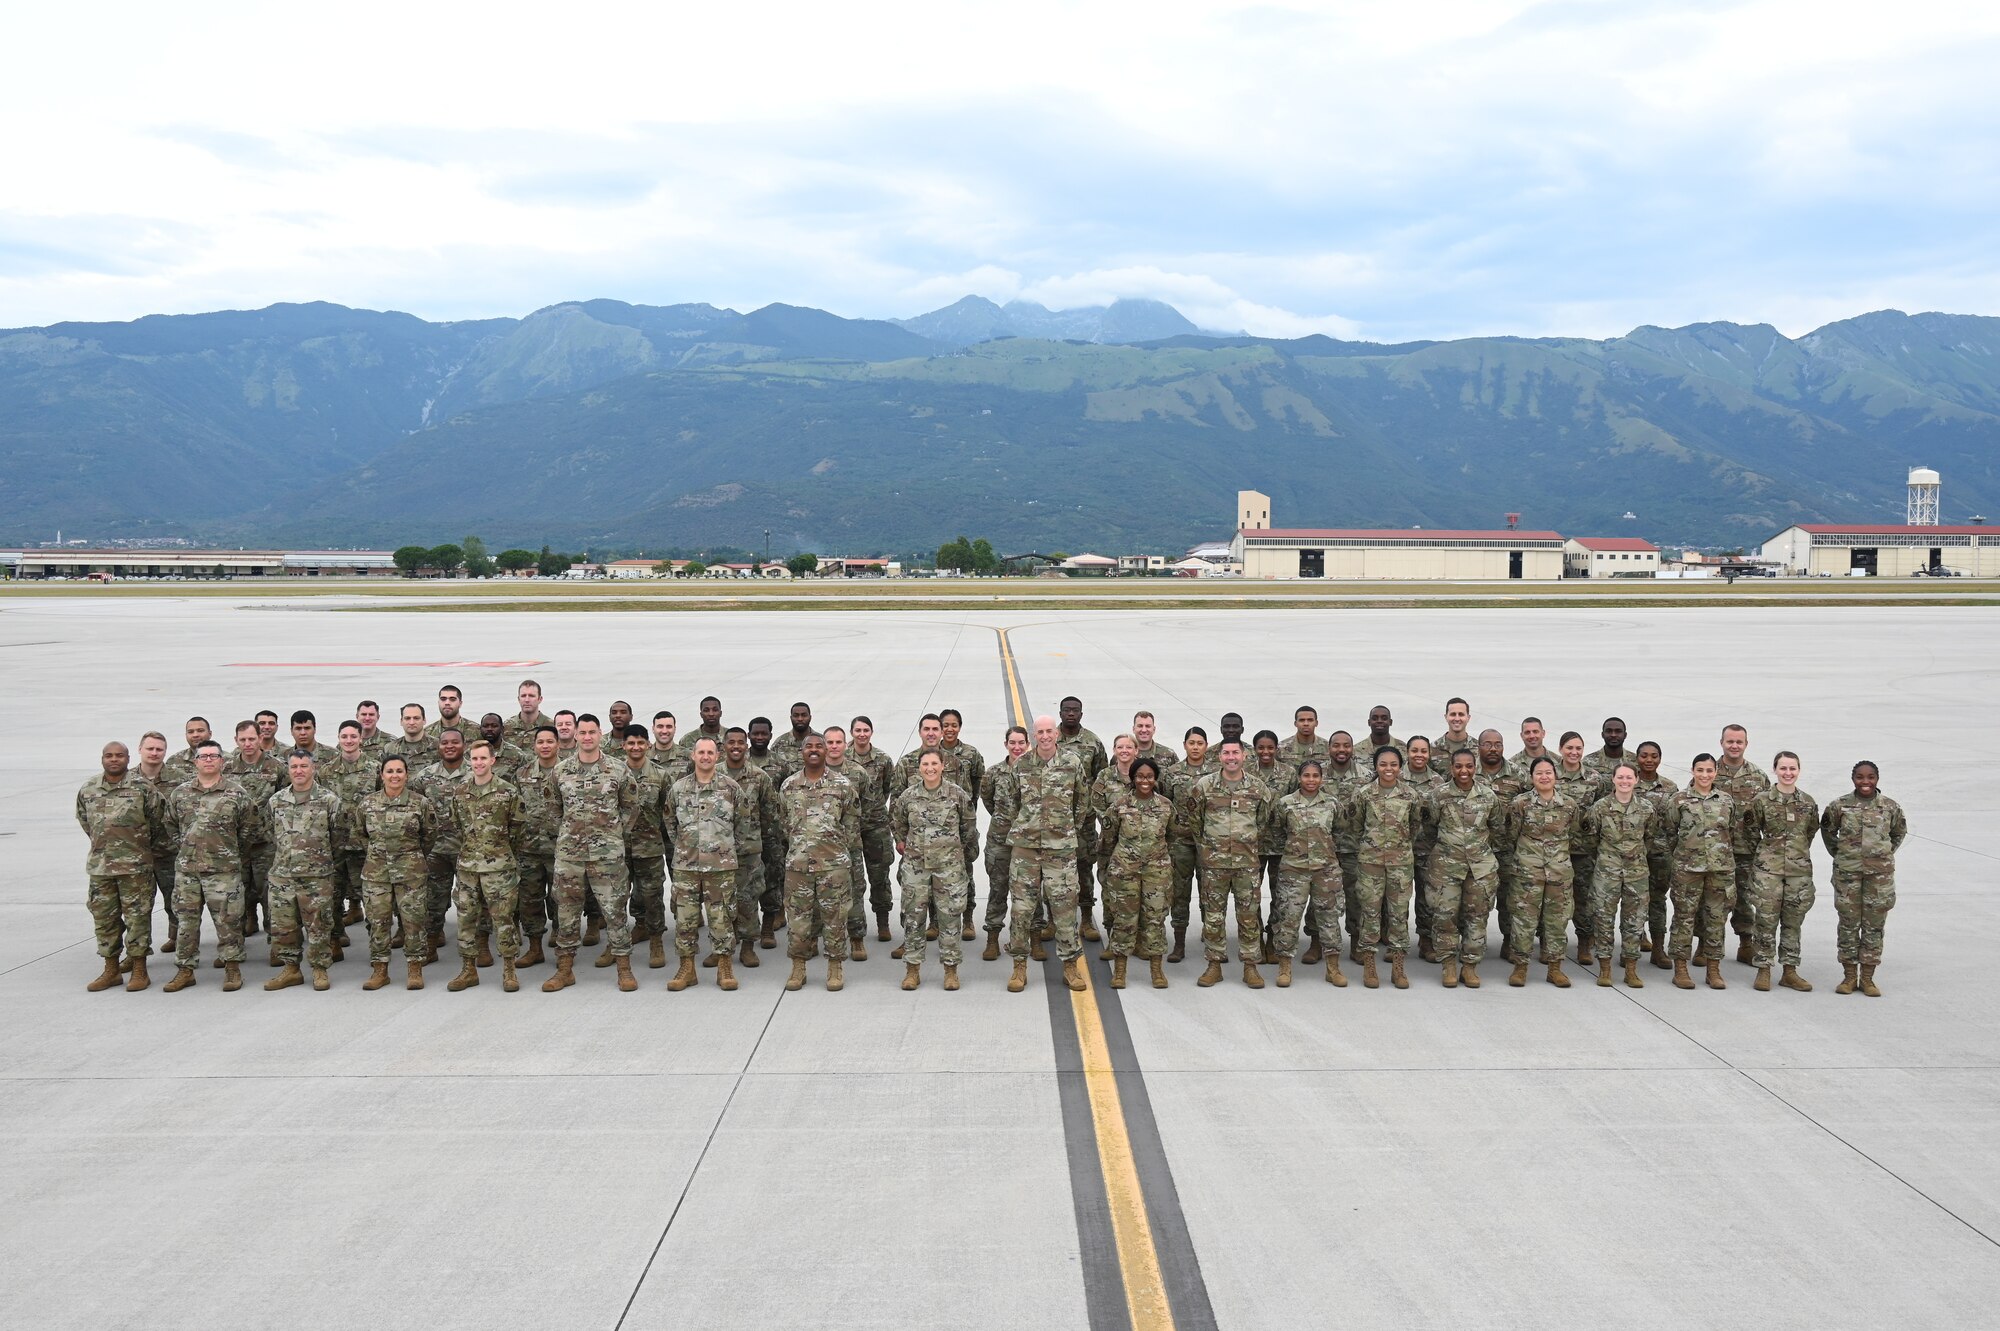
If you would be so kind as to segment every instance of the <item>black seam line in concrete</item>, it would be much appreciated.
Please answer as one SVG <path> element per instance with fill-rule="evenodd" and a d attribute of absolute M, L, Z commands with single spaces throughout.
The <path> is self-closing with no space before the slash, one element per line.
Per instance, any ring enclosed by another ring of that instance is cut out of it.
<path fill-rule="evenodd" d="M 655 1263 L 712 1146 L 747 1071 L 775 1019 L 776 1012 L 787 991 L 780 990 L 772 1003 L 766 1019 L 715 1120 L 662 1228 L 661 1232 L 612 1330 L 621 1331 L 632 1309 L 638 1294 Z"/>
<path fill-rule="evenodd" d="M 1767 1085 L 1749 1070 L 1738 1067 L 1650 1006 L 1639 1003 L 1630 993 L 1620 990 L 1620 995 L 1715 1059 L 1726 1069 L 1734 1073 L 1802 1119 L 1993 1246 L 2000 1247 L 2000 1242 L 1945 1204 Z"/>
<path fill-rule="evenodd" d="M 1214 1331 L 1216 1320 L 1136 1054 L 1117 991 L 1092 980 L 1090 994 L 1111 1062 L 1127 1144 L 1146 1214 L 1155 1260 L 1173 1327 L 1193 1331 Z M 1075 1007 L 1062 976 L 1060 962 L 1052 949 L 1042 967 L 1042 980 L 1048 1002 L 1073 1195 L 1086 1288 L 1086 1306 L 1093 1331 L 1132 1327 L 1131 1304 L 1111 1222 L 1109 1191 L 1100 1154 Z M 1006 706 L 1016 724 L 1029 725 L 1029 710 L 1007 630 L 996 628 Z"/>
<path fill-rule="evenodd" d="M 91 942 L 93 940 L 77 940 L 77 941 L 41 955 L 21 962 L 0 972 L 0 977 L 7 975 Z"/>
<path fill-rule="evenodd" d="M 2000 855 L 1996 855 L 1990 852 L 1963 846 L 1932 836 L 1912 832 L 1911 837 L 1982 858 L 1993 859 L 2000 859 Z"/>

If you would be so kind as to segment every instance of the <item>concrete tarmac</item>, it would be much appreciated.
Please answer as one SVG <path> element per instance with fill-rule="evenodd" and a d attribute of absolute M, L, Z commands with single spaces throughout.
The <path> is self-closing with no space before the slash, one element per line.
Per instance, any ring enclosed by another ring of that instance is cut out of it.
<path fill-rule="evenodd" d="M 19 1326 L 459 1327 L 494 1321 L 593 1327 L 1295 1325 L 1526 1327 L 1584 1319 L 1631 1327 L 1986 1326 L 2000 1300 L 2000 994 L 1985 941 L 2000 935 L 1985 792 L 2000 622 L 1978 607 L 1485 610 L 372 614 L 288 601 L 93 599 L 86 595 L 0 604 L 0 650 L 14 694 L 0 764 L 0 1214 L 6 1217 L 0 1305 Z M 1648 964 L 1645 989 L 1509 989 L 1496 962 L 1480 992 L 1442 990 L 1435 967 L 1411 961 L 1411 990 L 1331 989 L 1306 967 L 1293 989 L 1195 988 L 1198 962 L 1169 967 L 1171 989 L 1128 988 L 1106 1023 L 1143 1187 L 1173 1304 L 1165 1322 L 1131 1293 L 1137 1262 L 1099 1226 L 1111 1147 L 1076 1106 L 1076 1052 L 1037 971 L 1020 997 L 970 943 L 962 993 L 942 993 L 935 955 L 916 994 L 877 942 L 841 994 L 784 991 L 782 949 L 725 995 L 711 983 L 677 996 L 641 961 L 635 996 L 586 963 L 571 991 L 501 993 L 495 968 L 474 991 L 447 994 L 453 948 L 423 993 L 363 992 L 365 944 L 334 970 L 333 991 L 263 994 L 265 937 L 250 940 L 245 992 L 225 995 L 205 960 L 195 990 L 130 994 L 84 992 L 95 970 L 73 798 L 103 743 L 207 715 L 219 733 L 259 708 L 316 710 L 324 739 L 363 696 L 394 708 L 459 683 L 470 711 L 512 711 L 514 683 L 533 674 L 556 706 L 693 712 L 714 691 L 734 724 L 808 700 L 821 724 L 868 712 L 892 754 L 913 746 L 921 712 L 956 705 L 989 759 L 1009 718 L 996 630 L 1006 628 L 1031 711 L 1074 691 L 1106 744 L 1144 706 L 1171 738 L 1232 708 L 1283 734 L 1296 703 L 1314 702 L 1326 733 L 1386 702 L 1400 735 L 1438 730 L 1450 694 L 1515 741 L 1523 714 L 1588 736 L 1612 712 L 1664 746 L 1675 779 L 1728 721 L 1747 725 L 1756 762 L 1791 747 L 1822 805 L 1845 790 L 1852 761 L 1872 757 L 1910 819 L 1877 999 L 1835 996 L 1834 904 L 1823 854 L 1803 967 L 1816 992 L 1757 994 L 1732 960 L 1727 992 L 1677 991 Z"/>

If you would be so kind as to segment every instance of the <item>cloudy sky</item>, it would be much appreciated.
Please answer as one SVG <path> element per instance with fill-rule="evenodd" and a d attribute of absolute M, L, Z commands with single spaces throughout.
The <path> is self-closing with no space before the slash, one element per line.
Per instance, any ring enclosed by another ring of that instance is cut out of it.
<path fill-rule="evenodd" d="M 0 58 L 0 327 L 323 299 L 438 318 L 517 314 L 557 301 L 604 296 L 642 303 L 811 304 L 853 316 L 908 316 L 972 293 L 1063 306 L 1137 295 L 1169 300 L 1205 327 L 1391 339 L 1487 333 L 1611 335 L 1645 322 L 1768 321 L 1790 334 L 1876 307 L 2000 314 L 2000 6 L 1935 0 L 1550 0 L 1379 0 L 1373 3 L 884 3 L 841 6 L 190 3 L 16 8 Z"/>

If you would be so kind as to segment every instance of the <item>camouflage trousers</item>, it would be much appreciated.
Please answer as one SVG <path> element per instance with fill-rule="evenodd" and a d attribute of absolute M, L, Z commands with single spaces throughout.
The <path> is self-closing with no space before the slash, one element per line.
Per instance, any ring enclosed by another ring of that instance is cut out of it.
<path fill-rule="evenodd" d="M 987 932 L 997 932 L 1005 926 L 1009 893 L 1008 885 L 1010 876 L 1011 848 L 1005 843 L 1004 834 L 989 833 L 989 840 L 984 853 L 984 864 L 988 885 L 988 894 L 984 916 L 984 926 Z"/>
<path fill-rule="evenodd" d="M 1197 861 L 1197 849 L 1192 843 L 1173 841 L 1168 845 L 1172 876 L 1169 897 L 1169 917 L 1176 928 L 1185 929 L 1190 921 Z"/>
<path fill-rule="evenodd" d="M 761 932 L 763 905 L 765 890 L 765 868 L 760 856 L 739 851 L 737 868 L 734 872 L 734 932 L 739 942 L 756 938 Z"/>
<path fill-rule="evenodd" d="M 162 945 L 163 950 L 171 951 L 177 923 L 174 906 L 175 872 L 174 866 L 170 863 L 162 867 L 156 867 L 151 876 L 167 926 L 167 940 Z M 148 915 L 150 925 L 151 908 L 149 904 Z"/>
<path fill-rule="evenodd" d="M 1755 855 L 1736 855 L 1734 859 L 1734 892 L 1729 912 L 1729 925 L 1742 938 L 1752 938 L 1755 925 L 1754 890 Z M 1719 931 L 1711 940 L 1715 946 L 1713 950 L 1719 951 L 1726 939 Z"/>
<path fill-rule="evenodd" d="M 671 901 L 675 925 L 675 945 L 678 956 L 691 958 L 697 952 L 700 932 L 705 920 L 710 936 L 711 949 L 720 956 L 735 952 L 737 945 L 737 871 L 733 869 L 682 870 L 672 884 Z"/>
<path fill-rule="evenodd" d="M 121 945 L 127 947 L 132 957 L 143 957 L 151 953 L 151 922 L 155 874 L 148 870 L 133 874 L 89 875 L 87 901 L 92 920 L 98 955 L 107 958 L 118 957 Z"/>
<path fill-rule="evenodd" d="M 1686 961 L 1693 955 L 1693 937 L 1698 932 L 1708 947 L 1707 955 L 1720 959 L 1725 924 L 1734 892 L 1734 876 L 1731 870 L 1695 871 L 1677 868 L 1674 875 L 1671 956 L 1677 961 Z"/>
<path fill-rule="evenodd" d="M 862 835 L 863 857 L 869 910 L 876 915 L 888 914 L 893 908 L 892 868 L 894 863 L 894 841 L 892 829 L 886 824 L 864 828 Z M 858 874 L 853 888 L 858 901 L 863 885 Z"/>
<path fill-rule="evenodd" d="M 554 874 L 557 913 L 555 943 L 558 956 L 574 956 L 580 941 L 580 924 L 587 898 L 597 902 L 608 936 L 608 949 L 613 956 L 629 956 L 631 944 L 627 908 L 629 889 L 626 864 L 623 858 L 587 861 L 556 860 Z"/>
<path fill-rule="evenodd" d="M 297 876 L 273 873 L 268 883 L 267 907 L 269 932 L 275 953 L 282 965 L 300 965 L 302 932 L 305 963 L 317 969 L 332 965 L 330 906 L 336 886 L 333 876 Z"/>
<path fill-rule="evenodd" d="M 1320 921 L 1323 929 L 1331 924 L 1331 938 L 1325 932 L 1319 935 L 1322 946 L 1330 946 L 1337 953 L 1345 888 L 1337 860 L 1319 869 L 1280 869 L 1271 910 L 1271 951 L 1278 956 L 1291 956 L 1296 949 L 1302 921 L 1309 909 Z"/>
<path fill-rule="evenodd" d="M 1573 854 L 1571 858 L 1573 887 L 1575 895 L 1573 918 L 1580 952 L 1584 946 L 1609 946 L 1609 939 L 1597 937 L 1596 924 L 1599 913 L 1596 872 L 1596 855 Z"/>
<path fill-rule="evenodd" d="M 636 856 L 628 855 L 626 859 L 629 889 L 628 908 L 631 919 L 646 926 L 656 936 L 663 936 L 666 930 L 666 862 L 663 856 L 644 855 Z"/>
<path fill-rule="evenodd" d="M 243 872 L 244 894 L 243 900 L 246 919 L 252 905 L 264 905 L 267 901 L 268 881 L 275 857 L 274 847 L 264 845 L 252 851 L 246 860 Z"/>
<path fill-rule="evenodd" d="M 1657 946 L 1663 946 L 1669 938 L 1669 904 L 1671 900 L 1672 862 L 1670 855 L 1649 855 L 1647 861 L 1649 889 L 1647 930 Z"/>
<path fill-rule="evenodd" d="M 1261 935 L 1259 869 L 1253 866 L 1240 869 L 1199 866 L 1198 881 L 1204 952 L 1206 960 L 1221 962 L 1227 959 L 1228 915 L 1232 901 L 1235 907 L 1239 956 L 1247 964 L 1262 960 Z"/>
<path fill-rule="evenodd" d="M 850 956 L 847 920 L 854 896 L 851 870 L 844 864 L 822 870 L 787 869 L 783 889 L 788 939 L 787 952 L 792 959 L 805 959 L 822 950 L 828 959 L 844 961 Z"/>
<path fill-rule="evenodd" d="M 460 869 L 456 875 L 455 905 L 460 923 L 456 945 L 462 961 L 477 957 L 479 929 L 466 927 L 466 920 L 490 920 L 499 957 L 510 960 L 521 955 L 522 943 L 517 921 L 519 880 L 517 867 L 501 870 L 477 872 Z"/>
<path fill-rule="evenodd" d="M 774 844 L 767 840 L 763 862 L 763 888 L 760 904 L 761 911 L 775 915 L 785 912 L 788 839 L 780 839 Z"/>
<path fill-rule="evenodd" d="M 1078 890 L 1077 901 L 1079 912 L 1088 913 L 1094 909 L 1096 898 L 1096 886 L 1093 877 L 1098 848 L 1099 830 L 1095 817 L 1089 817 L 1079 829 L 1077 838 L 1078 846 L 1075 871 Z"/>
<path fill-rule="evenodd" d="M 1552 960 L 1561 957 L 1566 946 L 1568 926 L 1574 909 L 1574 898 L 1571 865 L 1565 861 L 1543 866 L 1517 866 L 1518 878 L 1508 923 L 1509 959 L 1518 963 L 1532 958 L 1538 930 L 1543 938 L 1543 960 Z"/>
<path fill-rule="evenodd" d="M 1357 851 L 1340 850 L 1335 853 L 1341 867 L 1343 880 L 1346 887 L 1344 904 L 1348 936 L 1357 943 L 1361 936 L 1361 914 L 1358 893 L 1358 885 L 1361 872 Z M 1312 933 L 1309 920 L 1308 933 Z"/>
<path fill-rule="evenodd" d="M 1864 965 L 1876 965 L 1881 962 L 1887 913 L 1897 904 L 1893 873 L 1844 870 L 1836 867 L 1833 876 L 1834 901 L 1837 914 L 1838 959 L 1843 963 L 1854 962 Z"/>
<path fill-rule="evenodd" d="M 1363 864 L 1359 866 L 1359 876 L 1354 886 L 1361 928 L 1357 941 L 1358 950 L 1364 958 L 1375 954 L 1379 947 L 1392 961 L 1404 957 L 1408 950 L 1414 865 L 1410 863 L 1385 866 Z"/>
<path fill-rule="evenodd" d="M 1453 958 L 1471 966 L 1484 959 L 1488 943 L 1488 922 L 1499 881 L 1498 867 L 1483 867 L 1454 863 L 1434 854 L 1425 872 L 1425 884 L 1430 899 L 1431 943 L 1438 960 Z"/>
<path fill-rule="evenodd" d="M 927 953 L 927 919 L 933 911 L 939 922 L 939 956 L 944 965 L 957 966 L 962 960 L 961 942 L 956 922 L 965 916 L 970 886 L 963 868 L 956 866 L 942 870 L 927 870 L 915 867 L 906 859 L 900 864 L 901 916 L 906 964 L 920 964 Z"/>
<path fill-rule="evenodd" d="M 517 923 L 524 937 L 538 939 L 546 932 L 552 900 L 554 863 L 552 855 L 530 854 L 517 855 Z"/>
<path fill-rule="evenodd" d="M 328 906 L 330 928 L 335 935 L 343 932 L 345 915 L 349 905 L 358 910 L 363 906 L 362 880 L 365 852 L 351 851 L 335 859 L 333 867 L 334 888 Z"/>
<path fill-rule="evenodd" d="M 391 955 L 392 924 L 399 920 L 403 928 L 406 959 L 415 959 L 423 955 L 426 945 L 429 893 L 427 875 L 420 868 L 395 876 L 362 880 L 364 922 L 368 937 L 370 963 L 387 963 Z"/>
<path fill-rule="evenodd" d="M 1496 853 L 1498 883 L 1493 903 L 1498 919 L 1503 951 L 1508 947 L 1506 936 L 1512 916 L 1512 903 L 1518 892 L 1519 873 L 1517 864 L 1511 854 Z"/>
<path fill-rule="evenodd" d="M 1113 956 L 1165 957 L 1165 919 L 1172 876 L 1172 865 L 1165 855 L 1129 868 L 1110 867 L 1105 879 L 1103 897 L 1105 920 L 1108 929 L 1105 955 Z"/>
<path fill-rule="evenodd" d="M 191 969 L 198 963 L 201 913 L 205 905 L 215 925 L 218 938 L 218 960 L 241 963 L 244 956 L 243 939 L 245 876 L 241 871 L 218 874 L 205 874 L 177 871 L 174 906 L 177 919 L 176 966 Z"/>
<path fill-rule="evenodd" d="M 427 882 L 430 895 L 426 915 L 428 932 L 441 932 L 452 898 L 452 888 L 456 878 L 457 852 L 441 853 L 433 851 L 427 858 Z M 468 922 L 461 917 L 460 924 L 461 929 L 468 927 Z"/>
<path fill-rule="evenodd" d="M 1592 897 L 1595 914 L 1591 936 L 1601 958 L 1608 958 L 1615 943 L 1619 949 L 1619 958 L 1626 962 L 1633 962 L 1640 956 L 1639 939 L 1645 930 L 1650 890 L 1649 870 L 1643 859 L 1629 862 L 1600 857 L 1596 861 Z"/>
<path fill-rule="evenodd" d="M 1801 961 L 1801 937 L 1804 919 L 1816 900 L 1816 890 L 1810 873 L 1784 874 L 1759 867 L 1755 872 L 1753 884 L 1754 931 L 1752 964 L 1760 968 L 1777 964 L 1797 967 Z"/>
<path fill-rule="evenodd" d="M 1045 908 L 1054 930 L 1058 957 L 1066 962 L 1081 954 L 1078 885 L 1076 877 L 1076 856 L 1072 852 L 1014 847 L 1009 864 L 1009 924 L 1008 951 L 1015 960 L 1028 958 L 1038 910 Z"/>
<path fill-rule="evenodd" d="M 1433 845 L 1420 843 L 1416 846 L 1413 864 L 1414 870 L 1414 884 L 1413 895 L 1416 938 L 1432 940 L 1435 950 L 1435 918 L 1433 908 L 1434 895 L 1430 887 L 1431 875 L 1430 861 Z"/>
<path fill-rule="evenodd" d="M 850 847 L 848 858 L 849 900 L 845 919 L 845 929 L 850 940 L 861 939 L 867 931 L 867 916 L 864 907 L 864 892 L 867 884 L 865 842 L 857 839 Z"/>

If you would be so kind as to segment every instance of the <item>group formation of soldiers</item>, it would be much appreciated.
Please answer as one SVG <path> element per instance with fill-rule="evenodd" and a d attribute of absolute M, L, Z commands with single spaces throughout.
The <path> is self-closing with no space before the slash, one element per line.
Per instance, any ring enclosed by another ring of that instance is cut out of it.
<path fill-rule="evenodd" d="M 642 725 L 622 700 L 595 714 L 543 711 L 540 684 L 524 680 L 514 716 L 466 717 L 458 687 L 440 689 L 436 719 L 406 703 L 392 735 L 366 700 L 325 745 L 309 710 L 242 721 L 226 753 L 203 717 L 188 720 L 182 752 L 151 731 L 132 755 L 114 740 L 75 803 L 89 846 L 89 903 L 103 969 L 88 989 L 147 989 L 155 893 L 167 902 L 168 993 L 196 984 L 203 910 L 214 926 L 225 991 L 241 987 L 246 935 L 269 933 L 272 991 L 306 983 L 325 991 L 355 924 L 366 925 L 370 991 L 387 986 L 392 950 L 404 951 L 407 989 L 422 989 L 455 905 L 459 992 L 499 959 L 504 989 L 554 954 L 545 993 L 570 987 L 580 944 L 630 992 L 635 943 L 662 969 L 670 935 L 679 963 L 666 988 L 679 993 L 709 968 L 727 991 L 785 929 L 792 990 L 823 953 L 826 989 L 842 989 L 844 963 L 866 960 L 868 911 L 886 943 L 896 868 L 906 989 L 919 988 L 930 942 L 937 941 L 945 990 L 958 989 L 961 945 L 985 932 L 984 960 L 1011 954 L 1013 993 L 1052 940 L 1070 989 L 1087 988 L 1082 944 L 1100 942 L 1116 989 L 1136 956 L 1164 989 L 1198 907 L 1205 987 L 1222 981 L 1232 905 L 1243 983 L 1290 986 L 1302 926 L 1309 943 L 1300 960 L 1343 988 L 1342 927 L 1364 985 L 1406 988 L 1413 905 L 1419 959 L 1439 965 L 1443 986 L 1477 988 L 1495 911 L 1511 986 L 1524 985 L 1533 958 L 1561 988 L 1572 929 L 1577 963 L 1638 989 L 1642 954 L 1690 990 L 1692 963 L 1720 990 L 1728 929 L 1760 989 L 1812 990 L 1799 968 L 1802 924 L 1814 901 L 1813 839 L 1831 853 L 1842 992 L 1874 995 L 1905 817 L 1868 760 L 1853 765 L 1852 789 L 1823 808 L 1800 787 L 1797 755 L 1778 752 L 1769 775 L 1746 758 L 1746 729 L 1725 726 L 1717 754 L 1696 754 L 1684 789 L 1662 774 L 1658 743 L 1628 744 L 1623 720 L 1604 720 L 1596 751 L 1573 731 L 1547 749 L 1543 723 L 1528 717 L 1511 757 L 1498 730 L 1471 731 L 1468 703 L 1450 699 L 1440 735 L 1396 738 L 1389 708 L 1372 708 L 1363 734 L 1319 735 L 1316 709 L 1298 707 L 1288 738 L 1224 714 L 1217 740 L 1190 726 L 1176 754 L 1143 710 L 1109 748 L 1085 726 L 1079 698 L 1004 735 L 1005 756 L 990 762 L 964 738 L 953 708 L 921 718 L 919 747 L 894 760 L 876 746 L 869 717 L 816 729 L 807 703 L 793 704 L 783 733 L 764 717 L 728 727 L 713 695 L 685 734 L 666 710 Z M 986 810 L 984 912 L 975 900 L 979 806 Z"/>

